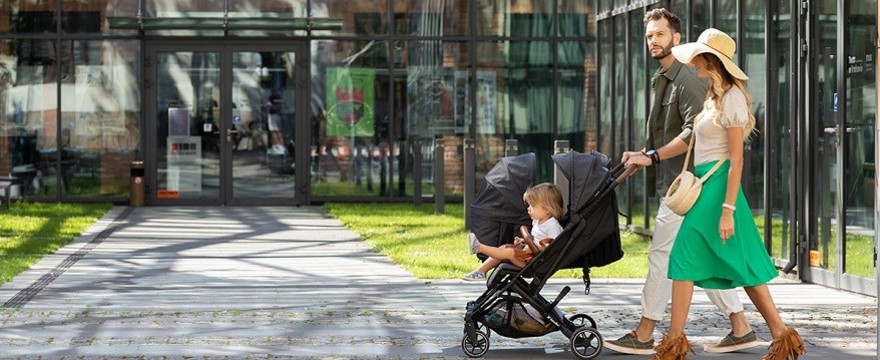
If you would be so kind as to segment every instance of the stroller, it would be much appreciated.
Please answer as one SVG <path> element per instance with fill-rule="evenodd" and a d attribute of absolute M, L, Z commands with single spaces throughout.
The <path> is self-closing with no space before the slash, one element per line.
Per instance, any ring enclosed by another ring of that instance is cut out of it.
<path fill-rule="evenodd" d="M 552 157 L 570 183 L 567 214 L 560 220 L 564 227 L 563 232 L 523 268 L 506 262 L 499 265 L 487 280 L 487 289 L 481 296 L 467 304 L 461 349 L 470 357 L 482 357 L 488 350 L 491 331 L 508 338 L 538 337 L 559 330 L 568 338 L 571 351 L 580 359 L 593 359 L 601 352 L 603 345 L 595 320 L 585 314 L 577 314 L 567 317 L 557 306 L 572 288 L 566 285 L 553 301 L 546 300 L 540 293 L 547 280 L 560 269 L 579 268 L 584 269 L 584 283 L 589 293 L 589 268 L 603 266 L 619 260 L 623 255 L 619 236 L 617 200 L 613 190 L 630 174 L 620 165 L 608 170 L 610 160 L 604 155 L 596 152 L 584 153 L 570 151 Z M 534 181 L 535 154 L 525 154 L 504 158 L 487 173 L 470 208 L 470 229 L 483 244 L 497 246 L 512 242 L 517 228 L 530 222 L 522 194 Z"/>

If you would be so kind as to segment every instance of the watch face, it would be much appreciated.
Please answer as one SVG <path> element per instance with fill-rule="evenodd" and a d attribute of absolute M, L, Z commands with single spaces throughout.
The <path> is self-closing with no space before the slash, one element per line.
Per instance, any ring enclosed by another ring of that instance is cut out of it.
<path fill-rule="evenodd" d="M 650 157 L 654 155 L 655 153 L 656 155 L 656 150 L 652 150 L 654 149 L 647 151 L 645 154 L 645 155 Z"/>

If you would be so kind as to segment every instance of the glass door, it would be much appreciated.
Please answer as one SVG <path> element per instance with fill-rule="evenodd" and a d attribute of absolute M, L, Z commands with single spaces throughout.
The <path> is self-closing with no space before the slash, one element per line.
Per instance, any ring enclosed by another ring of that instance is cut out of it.
<path fill-rule="evenodd" d="M 809 270 L 805 278 L 815 283 L 867 294 L 876 293 L 874 261 L 875 218 L 875 118 L 877 111 L 877 85 L 874 55 L 877 38 L 877 0 L 855 3 L 823 0 L 814 4 L 814 40 L 817 45 L 813 54 L 813 104 L 808 121 L 813 127 L 812 165 L 814 176 L 812 190 L 814 231 L 810 237 L 809 252 Z"/>
<path fill-rule="evenodd" d="M 297 170 L 296 135 L 303 136 L 307 129 L 296 130 L 307 125 L 296 118 L 305 116 L 297 94 L 304 94 L 306 68 L 296 60 L 303 46 L 283 44 L 254 45 L 235 41 L 211 46 L 178 41 L 173 43 L 148 44 L 145 65 L 147 103 L 146 128 L 154 130 L 147 137 L 147 198 L 149 204 L 200 205 L 274 205 L 295 204 L 305 199 L 296 192 L 307 193 L 307 187 L 297 187 Z"/>

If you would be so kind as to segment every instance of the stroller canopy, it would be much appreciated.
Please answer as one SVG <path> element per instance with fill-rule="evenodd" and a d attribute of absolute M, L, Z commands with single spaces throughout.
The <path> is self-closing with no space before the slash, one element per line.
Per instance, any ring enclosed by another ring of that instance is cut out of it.
<path fill-rule="evenodd" d="M 498 246 L 506 242 L 512 241 L 512 233 L 508 231 L 501 231 L 505 224 L 527 224 L 531 222 L 527 212 L 528 207 L 522 199 L 523 193 L 535 182 L 535 166 L 536 158 L 534 152 L 520 155 L 502 158 L 485 176 L 470 206 L 470 217 L 471 231 L 476 235 L 480 242 L 487 245 Z"/>
<path fill-rule="evenodd" d="M 606 155 L 597 152 L 583 153 L 575 151 L 569 151 L 569 152 L 552 155 L 552 159 L 557 165 L 569 181 L 569 200 L 570 212 L 578 212 L 596 196 L 598 191 L 603 188 L 608 178 L 608 167 L 610 160 Z"/>

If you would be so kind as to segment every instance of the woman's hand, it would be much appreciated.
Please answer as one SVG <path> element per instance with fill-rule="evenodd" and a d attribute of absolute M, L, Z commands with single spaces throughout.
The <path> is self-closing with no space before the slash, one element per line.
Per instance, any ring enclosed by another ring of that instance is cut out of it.
<path fill-rule="evenodd" d="M 726 243 L 729 238 L 733 236 L 734 228 L 733 211 L 729 209 L 725 208 L 722 212 L 721 218 L 719 224 L 719 233 L 722 243 Z"/>

